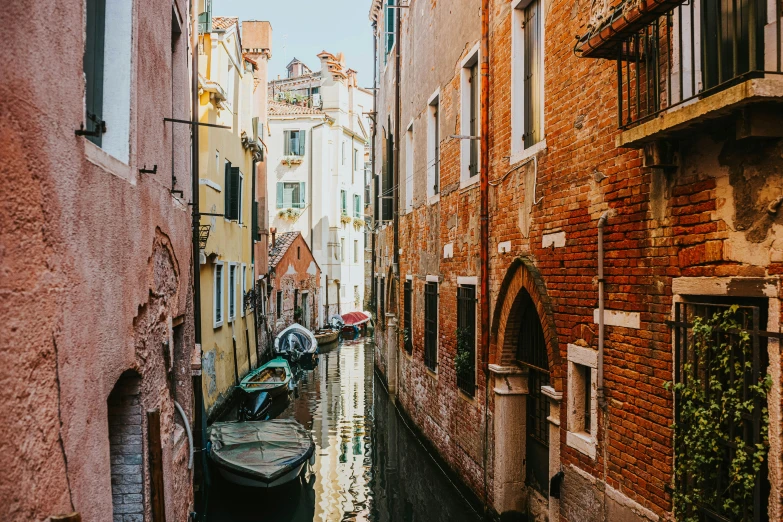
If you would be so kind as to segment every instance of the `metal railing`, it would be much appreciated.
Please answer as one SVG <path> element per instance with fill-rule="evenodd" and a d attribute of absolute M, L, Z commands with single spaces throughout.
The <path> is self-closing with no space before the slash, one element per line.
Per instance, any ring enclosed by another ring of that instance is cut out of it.
<path fill-rule="evenodd" d="M 475 371 L 476 309 L 476 293 L 475 286 L 469 286 L 459 286 L 457 290 L 457 336 L 464 335 L 465 348 L 469 354 L 469 363 L 467 368 L 457 372 L 457 384 L 460 389 L 471 397 L 474 396 L 476 384 Z M 460 339 L 457 340 L 458 350 L 460 349 Z"/>
<path fill-rule="evenodd" d="M 708 96 L 748 79 L 781 73 L 781 0 L 691 0 L 658 17 L 639 31 L 624 38 L 616 47 L 618 124 L 620 128 L 626 128 L 645 121 L 665 110 L 690 101 Z"/>

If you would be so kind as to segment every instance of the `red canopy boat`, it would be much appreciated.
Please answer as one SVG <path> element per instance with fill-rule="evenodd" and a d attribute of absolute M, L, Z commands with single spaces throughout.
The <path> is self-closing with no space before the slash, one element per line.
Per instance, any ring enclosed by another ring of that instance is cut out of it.
<path fill-rule="evenodd" d="M 344 324 L 342 332 L 346 334 L 353 334 L 355 335 L 361 333 L 363 326 L 370 321 L 371 315 L 367 312 L 357 312 L 344 313 L 341 317 L 342 317 Z"/>

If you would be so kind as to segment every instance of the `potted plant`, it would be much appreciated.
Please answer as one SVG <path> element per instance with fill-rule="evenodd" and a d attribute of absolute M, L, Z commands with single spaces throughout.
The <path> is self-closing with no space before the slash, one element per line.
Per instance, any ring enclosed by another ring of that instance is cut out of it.
<path fill-rule="evenodd" d="M 342 214 L 340 220 L 342 225 L 344 226 L 352 222 L 352 218 L 349 216 L 345 214 Z"/>
<path fill-rule="evenodd" d="M 290 208 L 285 208 L 287 209 L 282 209 L 278 211 L 278 217 L 285 220 L 293 222 L 299 217 L 301 213 L 298 209 Z"/>

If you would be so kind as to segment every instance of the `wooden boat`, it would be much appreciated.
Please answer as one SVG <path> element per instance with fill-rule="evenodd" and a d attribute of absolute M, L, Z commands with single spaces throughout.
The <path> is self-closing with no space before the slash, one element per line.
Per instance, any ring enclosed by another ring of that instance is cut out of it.
<path fill-rule="evenodd" d="M 275 397 L 287 391 L 292 378 L 292 371 L 287 361 L 281 357 L 277 357 L 245 376 L 240 383 L 240 388 L 245 392 L 249 394 L 256 392 L 268 392 L 270 397 Z"/>
<path fill-rule="evenodd" d="M 215 423 L 208 428 L 208 436 L 210 444 L 209 455 L 223 477 L 234 484 L 253 487 L 270 488 L 282 485 L 295 479 L 305 472 L 308 463 L 312 466 L 315 460 L 315 444 L 309 431 L 293 419 L 278 419 L 269 421 L 225 422 Z"/>
<path fill-rule="evenodd" d="M 285 329 L 275 338 L 274 345 L 274 352 L 279 356 L 285 357 L 292 361 L 296 361 L 305 356 L 314 356 L 317 352 L 318 343 L 313 333 L 304 327 L 298 324 L 293 324 Z"/>
<path fill-rule="evenodd" d="M 351 312 L 341 316 L 344 322 L 344 326 L 342 328 L 342 333 L 351 337 L 354 338 L 360 335 L 371 318 L 371 314 L 368 312 Z"/>
<path fill-rule="evenodd" d="M 339 330 L 320 330 L 315 332 L 314 336 L 319 346 L 321 346 L 332 343 L 337 341 L 339 336 L 340 332 Z"/>

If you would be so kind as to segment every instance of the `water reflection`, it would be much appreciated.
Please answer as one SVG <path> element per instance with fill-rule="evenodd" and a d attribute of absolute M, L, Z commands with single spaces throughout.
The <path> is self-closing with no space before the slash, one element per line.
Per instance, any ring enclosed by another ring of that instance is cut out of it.
<path fill-rule="evenodd" d="M 284 522 L 337 521 L 423 521 L 474 522 L 480 519 L 449 482 L 399 416 L 380 382 L 373 379 L 372 344 L 361 339 L 343 344 L 321 355 L 316 368 L 300 371 L 297 395 L 289 401 L 275 404 L 281 418 L 294 418 L 312 431 L 317 448 L 317 455 L 312 474 L 307 477 L 304 484 L 298 481 L 272 490 L 245 488 L 226 483 L 216 476 L 210 496 L 211 521 L 231 522 L 258 521 Z"/>

